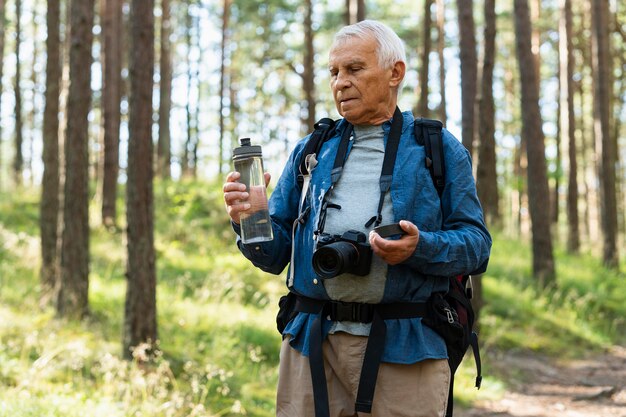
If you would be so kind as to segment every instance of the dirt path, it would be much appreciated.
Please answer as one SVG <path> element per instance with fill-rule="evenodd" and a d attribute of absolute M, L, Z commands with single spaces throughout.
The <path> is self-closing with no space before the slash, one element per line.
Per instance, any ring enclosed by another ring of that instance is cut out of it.
<path fill-rule="evenodd" d="M 506 354 L 494 361 L 497 365 L 499 373 L 511 376 L 510 380 L 521 381 L 509 386 L 502 399 L 480 403 L 477 408 L 466 410 L 455 410 L 455 417 L 626 417 L 626 347 L 615 347 L 605 354 L 581 360 L 563 362 L 530 355 Z"/>

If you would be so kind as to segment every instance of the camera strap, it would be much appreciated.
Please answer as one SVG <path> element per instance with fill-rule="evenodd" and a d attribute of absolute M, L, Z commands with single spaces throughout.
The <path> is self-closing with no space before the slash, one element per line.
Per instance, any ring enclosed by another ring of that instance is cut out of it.
<path fill-rule="evenodd" d="M 392 182 L 393 171 L 401 136 L 403 124 L 403 114 L 397 106 L 393 116 L 390 130 L 385 147 L 385 153 L 379 181 L 380 195 L 377 212 L 365 225 L 365 227 L 376 226 L 380 225 L 382 221 L 382 210 L 386 193 L 390 190 Z M 331 175 L 331 185 L 323 200 L 317 229 L 315 233 L 319 234 L 323 232 L 326 218 L 327 209 L 333 207 L 328 201 L 334 187 L 339 180 L 341 176 L 348 152 L 349 144 L 352 139 L 353 126 L 350 123 L 344 130 L 337 151 Z"/>

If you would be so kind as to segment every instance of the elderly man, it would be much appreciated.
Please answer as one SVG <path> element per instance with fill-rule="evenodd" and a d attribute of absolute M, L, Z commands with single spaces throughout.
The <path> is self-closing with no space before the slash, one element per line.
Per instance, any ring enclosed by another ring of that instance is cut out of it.
<path fill-rule="evenodd" d="M 488 262 L 491 241 L 476 194 L 468 153 L 448 131 L 443 130 L 446 176 L 445 188 L 440 198 L 424 163 L 424 148 L 415 142 L 412 113 L 397 109 L 398 94 L 406 71 L 404 44 L 390 28 L 376 21 L 365 21 L 343 28 L 336 35 L 329 54 L 330 87 L 341 119 L 316 156 L 317 163 L 305 188 L 298 182 L 299 166 L 308 137 L 299 142 L 288 161 L 269 202 L 274 238 L 271 242 L 247 245 L 238 240 L 239 249 L 255 266 L 277 275 L 290 263 L 286 286 L 298 299 L 295 311 L 283 331 L 277 400 L 277 415 L 287 417 L 357 416 L 367 412 L 375 416 L 440 417 L 445 415 L 450 378 L 445 341 L 434 331 L 423 324 L 420 312 L 382 318 L 371 306 L 418 306 L 424 305 L 434 292 L 447 292 L 450 276 L 470 273 Z M 224 186 L 224 201 L 235 231 L 239 233 L 239 215 L 249 208 L 245 186 L 237 182 L 239 173 L 230 173 Z M 375 225 L 398 223 L 402 231 L 402 237 L 388 240 L 372 229 Z M 352 250 L 359 258 L 353 269 L 343 264 L 342 257 Z M 390 187 L 381 187 L 381 169 L 385 164 L 390 172 Z"/>

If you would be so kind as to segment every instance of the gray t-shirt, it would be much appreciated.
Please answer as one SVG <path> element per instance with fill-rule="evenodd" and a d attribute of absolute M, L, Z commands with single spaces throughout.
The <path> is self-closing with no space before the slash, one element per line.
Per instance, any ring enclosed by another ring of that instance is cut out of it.
<path fill-rule="evenodd" d="M 340 234 L 351 229 L 363 232 L 368 235 L 373 225 L 366 229 L 365 225 L 370 218 L 376 215 L 380 196 L 379 180 L 384 157 L 384 133 L 382 126 L 354 126 L 352 149 L 344 165 L 342 174 L 331 195 L 330 202 L 339 205 L 341 209 L 328 208 L 324 233 Z M 378 303 L 383 299 L 388 264 L 374 254 L 370 274 L 366 276 L 359 276 L 351 274 L 344 274 L 323 281 L 326 289 L 331 299 L 349 302 Z M 369 335 L 369 325 L 343 322 L 334 325 L 330 332 L 345 331 L 352 334 Z M 392 223 L 394 218 L 390 195 L 389 191 L 385 196 L 382 214 L 382 224 Z"/>

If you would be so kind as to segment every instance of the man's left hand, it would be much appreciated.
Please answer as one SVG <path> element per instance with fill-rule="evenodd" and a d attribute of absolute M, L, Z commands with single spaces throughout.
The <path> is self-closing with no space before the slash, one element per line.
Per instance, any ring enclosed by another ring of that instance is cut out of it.
<path fill-rule="evenodd" d="M 381 237 L 378 233 L 371 231 L 369 235 L 369 242 L 374 253 L 390 265 L 395 265 L 404 261 L 410 257 L 416 249 L 419 238 L 419 231 L 416 225 L 403 219 L 399 224 L 405 233 L 399 240 L 388 240 Z"/>

